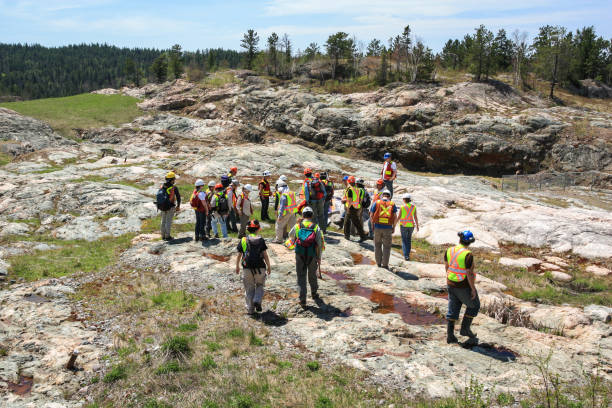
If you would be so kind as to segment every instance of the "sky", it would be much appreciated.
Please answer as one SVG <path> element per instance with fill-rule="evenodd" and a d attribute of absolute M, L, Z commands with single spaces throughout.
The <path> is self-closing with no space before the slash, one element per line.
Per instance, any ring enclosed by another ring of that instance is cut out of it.
<path fill-rule="evenodd" d="M 271 32 L 287 33 L 294 44 L 294 50 L 303 49 L 312 41 L 322 45 L 330 34 L 340 31 L 348 32 L 366 45 L 372 38 L 387 39 L 402 32 L 404 26 L 410 25 L 414 34 L 435 51 L 440 51 L 448 38 L 461 38 L 482 23 L 494 31 L 504 27 L 509 34 L 515 30 L 526 31 L 531 39 L 542 25 L 562 25 L 573 31 L 581 27 L 594 25 L 597 33 L 607 39 L 612 38 L 612 0 L 519 0 L 501 1 L 479 0 L 228 0 L 36 0 L 0 0 L 0 43 L 36 43 L 48 46 L 58 46 L 79 43 L 106 43 L 123 47 L 149 47 L 165 49 L 177 43 L 187 50 L 223 47 L 238 50 L 243 33 L 251 27 L 260 35 L 260 47 L 264 47 L 265 39 Z"/>

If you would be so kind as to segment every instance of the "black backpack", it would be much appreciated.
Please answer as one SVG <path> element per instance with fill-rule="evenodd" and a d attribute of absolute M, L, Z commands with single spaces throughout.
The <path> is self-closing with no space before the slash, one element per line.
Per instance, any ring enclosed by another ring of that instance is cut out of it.
<path fill-rule="evenodd" d="M 224 214 L 229 213 L 229 206 L 228 202 L 227 197 L 225 194 L 221 194 L 223 195 L 217 196 L 217 212 L 220 214 Z"/>
<path fill-rule="evenodd" d="M 362 206 L 367 209 L 371 206 L 371 198 L 369 193 L 364 189 L 364 197 L 362 201 Z"/>
<path fill-rule="evenodd" d="M 329 181 L 325 184 L 326 194 L 326 201 L 331 201 L 334 195 L 334 189 L 333 182 Z"/>
<path fill-rule="evenodd" d="M 172 203 L 169 195 L 166 188 L 162 186 L 158 191 L 156 197 L 156 203 L 157 209 L 163 211 L 167 211 L 172 207 Z"/>
<path fill-rule="evenodd" d="M 246 269 L 253 269 L 265 267 L 265 263 L 263 260 L 263 254 L 262 256 L 263 248 L 263 238 L 259 237 L 255 238 L 246 237 L 246 250 L 243 256 L 242 261 L 242 266 Z"/>

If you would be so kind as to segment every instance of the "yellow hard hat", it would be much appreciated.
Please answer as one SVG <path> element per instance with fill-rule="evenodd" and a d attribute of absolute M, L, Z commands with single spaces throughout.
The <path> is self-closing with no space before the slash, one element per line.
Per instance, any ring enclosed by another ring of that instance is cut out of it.
<path fill-rule="evenodd" d="M 175 179 L 176 177 L 175 173 L 171 171 L 167 173 L 165 178 L 168 179 Z"/>

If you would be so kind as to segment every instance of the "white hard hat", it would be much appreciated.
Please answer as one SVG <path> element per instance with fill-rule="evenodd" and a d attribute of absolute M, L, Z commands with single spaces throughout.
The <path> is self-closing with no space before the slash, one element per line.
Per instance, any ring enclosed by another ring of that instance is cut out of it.
<path fill-rule="evenodd" d="M 307 206 L 302 209 L 302 213 L 304 216 L 306 212 L 307 213 L 314 214 L 314 212 L 312 208 L 308 206 Z"/>
<path fill-rule="evenodd" d="M 204 186 L 205 184 L 205 182 L 201 179 L 197 179 L 195 183 L 196 188 L 197 187 Z"/>
<path fill-rule="evenodd" d="M 248 191 L 251 192 L 252 190 L 252 186 L 249 184 L 245 184 L 247 185 L 244 185 L 243 189 Z"/>
<path fill-rule="evenodd" d="M 411 195 L 408 193 L 406 193 L 402 195 L 402 199 L 411 199 Z"/>
<path fill-rule="evenodd" d="M 386 188 L 382 190 L 381 195 L 386 195 L 384 194 L 391 196 L 391 192 L 387 189 Z"/>
<path fill-rule="evenodd" d="M 270 172 L 268 171 L 264 171 L 263 174 L 264 177 L 269 176 L 270 176 Z"/>
<path fill-rule="evenodd" d="M 232 179 L 231 184 L 238 185 L 240 184 L 238 180 L 236 179 Z"/>
<path fill-rule="evenodd" d="M 284 181 L 279 181 L 278 185 L 280 187 L 278 188 L 288 187 L 287 183 Z"/>
<path fill-rule="evenodd" d="M 279 180 L 284 181 L 282 182 L 287 182 L 287 176 L 283 175 L 282 174 L 279 178 Z"/>
<path fill-rule="evenodd" d="M 214 187 L 216 185 L 215 181 L 211 180 L 210 182 L 209 180 L 208 186 L 210 187 Z"/>

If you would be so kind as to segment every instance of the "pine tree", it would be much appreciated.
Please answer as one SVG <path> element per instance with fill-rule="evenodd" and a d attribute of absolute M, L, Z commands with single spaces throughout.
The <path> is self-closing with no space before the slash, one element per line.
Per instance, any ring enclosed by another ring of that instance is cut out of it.
<path fill-rule="evenodd" d="M 165 53 L 159 56 L 153 63 L 150 69 L 157 83 L 162 83 L 166 81 L 168 72 L 168 59 Z"/>
<path fill-rule="evenodd" d="M 171 49 L 168 54 L 169 63 L 169 67 L 171 70 L 175 79 L 180 78 L 184 71 L 183 62 L 183 55 L 182 48 L 179 44 L 175 44 Z"/>
<path fill-rule="evenodd" d="M 249 70 L 253 68 L 253 62 L 255 58 L 258 49 L 259 37 L 257 33 L 253 29 L 249 29 L 244 35 L 240 46 L 246 50 L 245 63 L 245 67 Z"/>
<path fill-rule="evenodd" d="M 273 74 L 276 75 L 278 74 L 278 63 L 277 52 L 278 48 L 279 38 L 277 34 L 273 32 L 267 39 L 268 47 L 268 53 L 271 67 L 273 67 Z M 268 73 L 272 73 L 269 66 Z"/>

